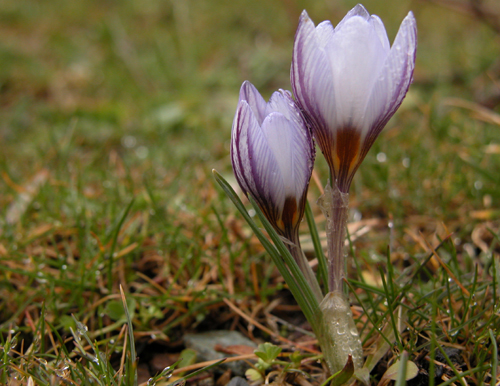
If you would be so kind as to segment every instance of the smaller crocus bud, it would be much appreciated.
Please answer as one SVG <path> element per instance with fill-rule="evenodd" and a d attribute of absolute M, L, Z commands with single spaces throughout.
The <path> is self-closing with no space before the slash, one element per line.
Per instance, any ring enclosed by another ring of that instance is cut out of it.
<path fill-rule="evenodd" d="M 334 29 L 330 21 L 324 21 L 315 27 L 305 11 L 302 13 L 295 38 L 291 74 L 291 80 L 293 91 L 298 103 L 311 126 L 313 134 L 329 165 L 333 181 L 344 194 L 348 192 L 354 174 L 376 138 L 402 102 L 411 83 L 415 62 L 417 33 L 415 20 L 411 12 L 405 17 L 391 48 L 383 22 L 377 16 L 369 14 L 363 6 L 357 4 Z"/>
<path fill-rule="evenodd" d="M 252 196 L 269 221 L 280 235 L 294 242 L 305 208 L 306 194 L 314 163 L 315 153 L 312 137 L 304 121 L 300 110 L 296 105 L 288 91 L 275 92 L 267 103 L 253 85 L 246 80 L 241 87 L 238 105 L 233 123 L 231 141 L 231 161 L 236 178 L 244 193 Z"/>

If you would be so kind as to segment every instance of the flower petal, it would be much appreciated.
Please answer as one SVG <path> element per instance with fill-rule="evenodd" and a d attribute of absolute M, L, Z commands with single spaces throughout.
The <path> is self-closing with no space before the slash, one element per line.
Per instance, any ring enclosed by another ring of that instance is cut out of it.
<path fill-rule="evenodd" d="M 285 90 L 280 89 L 279 92 L 275 92 L 271 97 L 267 105 L 266 110 L 266 117 L 273 112 L 278 112 L 282 114 L 289 120 L 294 122 L 298 127 L 304 127 L 304 122 L 301 111 L 292 97 L 290 92 Z"/>
<path fill-rule="evenodd" d="M 268 137 L 270 129 L 272 131 L 274 122 L 273 115 L 286 120 L 283 115 L 273 112 L 270 116 L 266 117 L 262 127 L 248 132 L 248 155 L 251 172 L 251 176 L 255 182 L 256 189 L 252 193 L 254 197 L 259 203 L 271 222 L 276 222 L 280 216 L 286 198 L 286 194 L 282 171 L 282 161 L 276 157 Z"/>
<path fill-rule="evenodd" d="M 319 48 L 325 48 L 329 43 L 332 38 L 334 33 L 334 29 L 330 21 L 324 21 L 317 25 L 316 27 L 316 40 Z"/>
<path fill-rule="evenodd" d="M 263 124 L 262 129 L 267 140 L 269 147 L 273 153 L 281 175 L 284 191 L 286 197 L 292 196 L 298 203 L 303 195 L 309 181 L 313 165 L 313 152 L 311 146 L 311 140 L 307 131 L 305 128 L 288 119 L 283 115 L 279 113 L 271 113 L 265 120 Z"/>
<path fill-rule="evenodd" d="M 378 37 L 379 37 L 381 43 L 385 51 L 388 53 L 390 49 L 390 44 L 385 27 L 382 21 L 378 16 L 374 15 L 372 15 L 369 21 Z"/>
<path fill-rule="evenodd" d="M 336 29 L 342 26 L 346 21 L 355 16 L 359 16 L 368 21 L 370 19 L 370 15 L 369 13 L 363 5 L 359 4 L 358 4 L 353 8 L 351 9 L 337 25 Z"/>
<path fill-rule="evenodd" d="M 331 126 L 345 126 L 361 128 L 365 122 L 365 111 L 369 93 L 386 60 L 387 52 L 370 22 L 359 16 L 353 16 L 344 22 L 341 26 L 336 28 L 334 36 L 326 50 L 330 61 L 330 67 L 332 72 L 333 84 L 329 87 L 334 89 L 335 107 L 329 106 L 330 115 L 327 120 Z"/>
<path fill-rule="evenodd" d="M 252 171 L 250 162 L 248 145 L 249 139 L 249 132 L 261 129 L 251 108 L 245 100 L 241 100 L 238 105 L 232 127 L 230 156 L 235 176 L 240 186 L 245 194 L 255 192 L 256 188 L 255 183 L 252 177 Z"/>
<path fill-rule="evenodd" d="M 266 115 L 265 113 L 267 104 L 253 84 L 248 81 L 244 81 L 240 89 L 240 93 L 239 98 L 240 101 L 244 100 L 248 103 L 256 117 L 259 125 L 261 125 Z"/>
<path fill-rule="evenodd" d="M 369 134 L 366 140 L 372 142 L 395 112 L 400 105 L 407 92 L 411 82 L 414 68 L 417 42 L 417 35 L 416 22 L 411 11 L 407 17 L 403 20 L 393 45 L 379 76 L 373 87 L 366 109 L 366 113 L 367 117 L 371 117 L 372 123 Z"/>
<path fill-rule="evenodd" d="M 294 94 L 301 108 L 307 112 L 312 124 L 313 129 L 324 128 L 324 137 L 330 136 L 327 129 L 330 125 L 332 111 L 335 104 L 332 73 L 330 62 L 326 54 L 325 49 L 320 46 L 325 42 L 331 40 L 326 38 L 328 27 L 324 24 L 318 35 L 313 23 L 309 18 L 305 10 L 301 16 L 295 38 L 292 63 L 291 76 L 291 82 Z M 326 138 L 324 142 L 329 142 Z M 331 32 L 333 37 L 333 29 Z"/>

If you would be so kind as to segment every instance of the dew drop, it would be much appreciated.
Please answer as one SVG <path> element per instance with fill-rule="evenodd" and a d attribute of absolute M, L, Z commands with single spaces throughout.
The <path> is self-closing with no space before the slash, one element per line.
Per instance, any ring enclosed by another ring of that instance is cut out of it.
<path fill-rule="evenodd" d="M 147 147 L 143 146 L 139 146 L 136 150 L 135 152 L 137 157 L 140 159 L 146 159 L 149 153 L 149 151 Z"/>
<path fill-rule="evenodd" d="M 135 146 L 137 143 L 137 141 L 135 137 L 130 135 L 125 135 L 127 136 L 122 137 L 121 142 L 124 147 L 129 149 L 135 147 Z"/>
<path fill-rule="evenodd" d="M 376 157 L 377 161 L 381 163 L 383 163 L 387 161 L 387 157 L 385 153 L 381 152 L 376 155 Z"/>

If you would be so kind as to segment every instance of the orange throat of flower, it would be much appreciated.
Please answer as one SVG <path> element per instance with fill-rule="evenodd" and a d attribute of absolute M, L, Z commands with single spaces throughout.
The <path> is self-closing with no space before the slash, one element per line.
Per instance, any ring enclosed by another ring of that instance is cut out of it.
<path fill-rule="evenodd" d="M 359 164 L 361 145 L 361 135 L 358 130 L 348 127 L 337 131 L 336 135 L 335 144 L 332 148 L 332 154 L 331 159 L 333 162 L 333 169 L 337 183 L 341 186 L 349 185 L 353 175 Z"/>
<path fill-rule="evenodd" d="M 288 233 L 296 228 L 300 219 L 299 218 L 299 212 L 297 203 L 296 198 L 288 196 L 285 200 L 282 213 L 281 218 L 278 219 L 277 224 L 278 228 L 282 231 L 284 235 Z"/>

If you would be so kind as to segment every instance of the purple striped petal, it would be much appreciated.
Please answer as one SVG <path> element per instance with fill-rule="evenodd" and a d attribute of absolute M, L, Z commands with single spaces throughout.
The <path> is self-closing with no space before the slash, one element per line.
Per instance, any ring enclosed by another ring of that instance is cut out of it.
<path fill-rule="evenodd" d="M 243 191 L 255 199 L 273 226 L 284 235 L 291 229 L 295 229 L 303 215 L 306 193 L 312 171 L 315 153 L 312 138 L 303 118 L 300 110 L 287 91 L 276 92 L 264 107 L 260 94 L 250 83 L 245 82 L 240 93 L 240 99 L 233 123 L 231 142 L 231 159 L 236 178 Z M 264 117 L 262 121 L 258 121 L 260 117 Z"/>
<path fill-rule="evenodd" d="M 253 191 L 256 189 L 255 184 L 252 178 L 248 178 L 251 176 L 251 168 L 248 144 L 249 138 L 248 140 L 249 131 L 254 131 L 260 128 L 257 120 L 252 110 L 245 100 L 239 102 L 233 123 L 231 139 L 231 160 L 236 178 L 240 186 L 245 193 Z"/>

